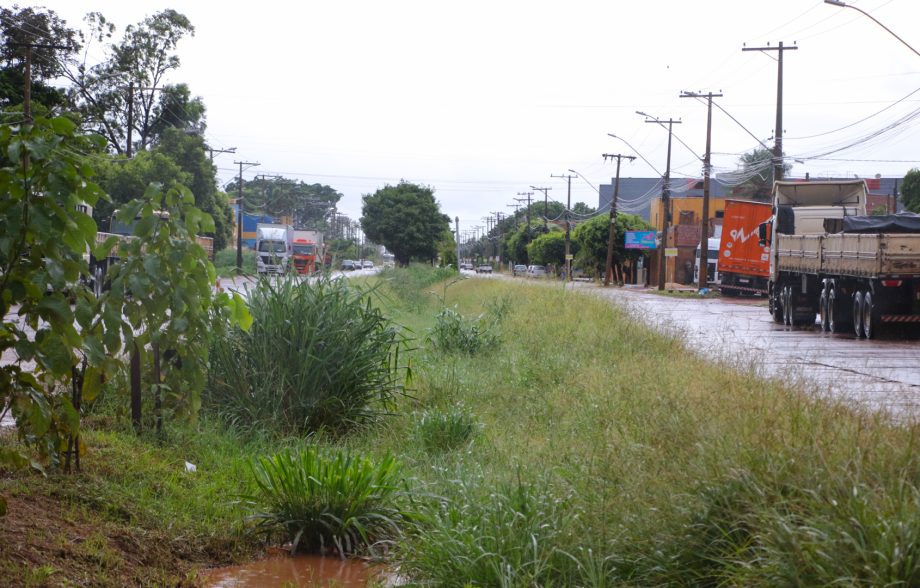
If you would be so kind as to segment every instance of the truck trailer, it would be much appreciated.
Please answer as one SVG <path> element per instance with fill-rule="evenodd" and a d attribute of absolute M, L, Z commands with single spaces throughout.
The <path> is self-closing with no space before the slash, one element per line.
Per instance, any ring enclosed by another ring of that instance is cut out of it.
<path fill-rule="evenodd" d="M 822 330 L 836 333 L 850 331 L 860 338 L 874 338 L 880 329 L 892 324 L 920 323 L 920 216 L 908 213 L 882 216 L 866 216 L 866 199 L 868 191 L 864 180 L 829 182 L 776 182 L 773 191 L 774 213 L 770 220 L 760 226 L 759 236 L 770 248 L 769 309 L 775 322 L 790 325 L 813 325 L 818 314 Z"/>
<path fill-rule="evenodd" d="M 718 250 L 718 273 L 720 277 L 720 293 L 724 296 L 753 295 L 767 295 L 770 272 L 769 247 L 759 239 L 758 227 L 772 216 L 772 207 L 771 203 L 728 199 L 725 204 L 721 241 Z"/>

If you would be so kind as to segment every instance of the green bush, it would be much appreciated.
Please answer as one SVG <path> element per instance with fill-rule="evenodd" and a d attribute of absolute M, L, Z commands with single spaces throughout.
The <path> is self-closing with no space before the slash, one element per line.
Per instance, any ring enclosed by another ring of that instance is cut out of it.
<path fill-rule="evenodd" d="M 443 352 L 452 352 L 456 351 L 471 354 L 493 347 L 498 343 L 497 321 L 487 326 L 487 320 L 484 315 L 480 315 L 474 319 L 464 319 L 455 309 L 445 308 L 438 313 L 434 327 L 430 330 L 426 339 L 433 349 Z"/>
<path fill-rule="evenodd" d="M 229 247 L 215 252 L 214 265 L 218 275 L 225 277 L 237 275 L 236 261 L 237 259 L 237 251 L 235 247 Z M 256 259 L 255 252 L 247 247 L 242 248 L 242 273 L 252 275 L 256 273 Z"/>
<path fill-rule="evenodd" d="M 286 450 L 272 456 L 258 458 L 253 465 L 253 473 L 258 490 L 256 494 L 248 498 L 255 511 L 248 519 L 257 523 L 256 529 L 270 537 L 280 531 L 292 545 L 292 551 L 323 552 L 333 549 L 344 556 L 372 546 L 376 542 L 398 536 L 404 515 L 397 505 L 399 495 L 400 469 L 395 459 L 387 454 L 377 463 L 343 450 L 322 451 L 314 446 L 298 451 Z"/>
<path fill-rule="evenodd" d="M 299 280 L 295 276 L 277 279 L 262 279 L 247 293 L 253 322 L 249 332 L 230 328 L 213 342 L 206 406 L 233 425 L 249 428 L 272 430 L 284 434 L 299 434 L 323 429 L 339 433 L 389 412 L 396 397 L 402 393 L 407 369 L 399 363 L 405 340 L 399 329 L 371 305 L 368 293 L 345 280 Z"/>
<path fill-rule="evenodd" d="M 415 424 L 413 434 L 418 443 L 428 451 L 435 452 L 451 450 L 471 441 L 478 432 L 481 426 L 470 413 L 462 407 L 454 407 L 446 412 L 431 410 L 421 413 Z"/>

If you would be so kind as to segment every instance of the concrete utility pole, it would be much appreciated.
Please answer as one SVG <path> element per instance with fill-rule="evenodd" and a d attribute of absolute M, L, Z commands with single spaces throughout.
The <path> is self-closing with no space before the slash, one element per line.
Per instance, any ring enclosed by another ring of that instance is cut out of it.
<path fill-rule="evenodd" d="M 566 277 L 566 281 L 572 281 L 571 270 L 570 243 L 570 222 L 571 194 L 571 180 L 578 174 L 570 169 L 568 175 L 552 175 L 549 177 L 567 179 L 567 201 L 565 217 L 566 224 L 565 241 L 565 255 Z"/>
<path fill-rule="evenodd" d="M 610 215 L 609 230 L 604 287 L 609 286 L 613 272 L 613 254 L 615 242 L 615 224 L 617 216 L 617 203 L 620 173 L 621 159 L 635 160 L 636 156 L 631 156 L 619 154 L 601 154 L 605 162 L 608 158 L 617 160 L 616 174 L 614 182 L 614 189 L 610 205 Z"/>
<path fill-rule="evenodd" d="M 460 239 L 459 220 L 459 216 L 455 216 L 455 227 L 456 243 L 457 251 L 456 249 L 457 259 L 457 268 L 459 273 L 461 259 L 460 252 Z"/>
<path fill-rule="evenodd" d="M 670 194 L 670 170 L 672 138 L 673 134 L 672 130 L 673 124 L 680 124 L 682 121 L 673 119 L 663 120 L 652 117 L 644 113 L 639 112 L 637 113 L 647 117 L 645 123 L 651 123 L 658 124 L 662 126 L 666 123 L 668 126 L 668 141 L 666 167 L 664 177 L 664 182 L 662 190 L 663 220 L 663 228 L 661 242 L 659 246 L 658 291 L 665 290 L 666 268 L 666 257 L 665 252 L 667 241 L 667 236 L 670 225 L 671 217 Z"/>
<path fill-rule="evenodd" d="M 783 179 L 784 172 L 782 142 L 783 127 L 782 122 L 783 90 L 783 52 L 789 50 L 797 50 L 798 46 L 784 47 L 783 42 L 779 42 L 777 47 L 761 47 L 751 48 L 743 47 L 742 51 L 778 51 L 778 57 L 777 97 L 776 118 L 776 127 L 774 133 L 774 148 L 773 153 L 774 175 L 774 181 L 779 181 Z"/>
<path fill-rule="evenodd" d="M 261 164 L 254 162 L 248 162 L 241 161 L 233 163 L 239 165 L 238 188 L 238 200 L 237 204 L 238 208 L 237 245 L 237 269 L 238 275 L 242 270 L 242 243 L 243 221 L 243 210 L 244 206 L 242 173 L 244 165 L 257 166 Z"/>
<path fill-rule="evenodd" d="M 552 189 L 551 187 L 541 187 L 531 186 L 531 189 L 535 191 L 542 191 L 544 194 L 544 211 L 543 215 L 544 225 L 544 231 L 548 233 L 548 191 Z"/>
<path fill-rule="evenodd" d="M 712 98 L 717 97 L 722 97 L 723 93 L 715 94 L 710 92 L 705 94 L 688 92 L 681 92 L 680 98 L 707 98 L 707 119 L 706 150 L 703 163 L 704 179 L 704 188 L 701 225 L 700 263 L 698 289 L 704 289 L 708 283 L 708 248 L 709 226 L 710 185 L 711 165 L 711 133 L 712 111 Z"/>
<path fill-rule="evenodd" d="M 496 221 L 495 228 L 499 229 L 498 230 L 497 253 L 499 264 L 503 263 L 502 262 L 502 252 L 503 232 L 501 227 L 502 215 L 503 213 L 499 211 L 492 211 L 491 213 L 495 215 Z"/>
<path fill-rule="evenodd" d="M 225 150 L 223 149 L 217 149 L 206 147 L 210 154 L 210 159 L 213 163 L 215 153 L 221 154 L 222 153 L 228 153 L 235 154 L 237 149 L 235 146 Z"/>

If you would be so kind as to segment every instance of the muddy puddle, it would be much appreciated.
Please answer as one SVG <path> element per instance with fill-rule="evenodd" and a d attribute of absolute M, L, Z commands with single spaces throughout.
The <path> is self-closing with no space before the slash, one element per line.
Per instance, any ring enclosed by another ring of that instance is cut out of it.
<path fill-rule="evenodd" d="M 392 585 L 385 570 L 379 566 L 373 566 L 359 560 L 307 555 L 290 556 L 285 552 L 276 552 L 261 560 L 242 565 L 216 569 L 201 572 L 202 585 L 211 588 L 274 588 L 287 586 L 308 587 L 337 587 L 363 588 L 368 585 L 379 586 Z"/>

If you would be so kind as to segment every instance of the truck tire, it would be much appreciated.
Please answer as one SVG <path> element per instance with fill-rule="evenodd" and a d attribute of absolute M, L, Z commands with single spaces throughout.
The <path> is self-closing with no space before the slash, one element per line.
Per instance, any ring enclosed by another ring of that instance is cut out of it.
<path fill-rule="evenodd" d="M 862 307 L 862 326 L 864 335 L 866 339 L 873 339 L 877 335 L 879 314 L 878 309 L 878 304 L 873 298 L 871 291 L 866 291 L 863 298 Z"/>
<path fill-rule="evenodd" d="M 848 318 L 849 309 L 845 303 L 845 296 L 842 295 L 838 287 L 835 285 L 830 288 L 828 300 L 828 312 L 830 323 L 830 331 L 833 333 L 840 333 L 845 332 L 849 325 L 849 316 Z"/>
<path fill-rule="evenodd" d="M 787 285 L 783 289 L 782 303 L 783 315 L 783 324 L 787 326 L 792 326 L 794 322 L 792 298 L 792 287 Z"/>
<path fill-rule="evenodd" d="M 822 332 L 826 332 L 830 331 L 829 302 L 829 288 L 825 285 L 821 292 L 819 299 L 819 305 L 820 327 Z"/>
<path fill-rule="evenodd" d="M 854 332 L 857 338 L 862 338 L 866 335 L 863 326 L 863 292 L 858 291 L 854 293 L 852 308 L 852 319 Z"/>
<path fill-rule="evenodd" d="M 769 311 L 773 319 L 776 324 L 783 324 L 783 313 L 777 284 L 772 284 L 770 287 L 768 304 L 769 306 Z"/>

